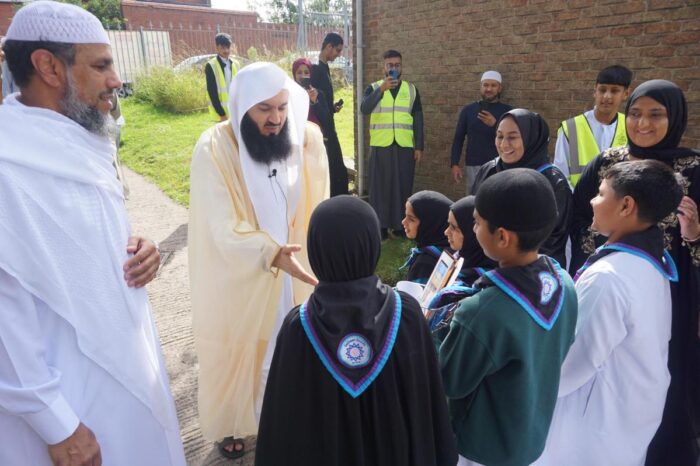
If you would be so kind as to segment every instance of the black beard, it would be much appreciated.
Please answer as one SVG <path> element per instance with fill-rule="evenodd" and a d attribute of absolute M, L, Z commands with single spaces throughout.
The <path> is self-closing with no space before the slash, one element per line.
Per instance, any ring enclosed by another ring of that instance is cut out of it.
<path fill-rule="evenodd" d="M 262 135 L 256 125 L 246 112 L 243 118 L 240 126 L 242 138 L 251 157 L 255 161 L 262 164 L 268 165 L 273 162 L 286 160 L 291 154 L 292 145 L 288 133 L 289 133 L 287 121 L 284 124 L 278 134 Z"/>

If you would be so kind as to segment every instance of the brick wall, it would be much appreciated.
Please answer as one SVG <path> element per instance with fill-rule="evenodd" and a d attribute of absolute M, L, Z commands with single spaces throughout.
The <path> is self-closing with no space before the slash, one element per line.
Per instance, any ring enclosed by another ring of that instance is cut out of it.
<path fill-rule="evenodd" d="M 700 3 L 694 0 L 649 0 L 645 1 L 573 0 L 364 0 L 365 85 L 382 76 L 382 52 L 393 47 L 403 53 L 403 73 L 406 79 L 415 83 L 420 91 L 425 117 L 426 144 L 425 157 L 416 174 L 415 189 L 435 189 L 455 198 L 464 194 L 463 185 L 454 185 L 449 176 L 449 154 L 458 113 L 462 106 L 477 99 L 480 74 L 487 69 L 497 69 L 503 74 L 505 89 L 503 101 L 539 112 L 547 119 L 552 135 L 549 152 L 553 155 L 557 127 L 562 120 L 592 108 L 592 89 L 598 70 L 609 65 L 619 63 L 629 67 L 635 73 L 633 87 L 647 79 L 660 78 L 672 80 L 683 88 L 689 103 L 689 124 L 683 144 L 700 149 Z"/>
<path fill-rule="evenodd" d="M 159 29 L 169 31 L 174 56 L 180 57 L 203 53 L 214 53 L 214 36 L 218 31 L 229 33 L 232 37 L 237 54 L 245 55 L 249 47 L 253 46 L 261 52 L 265 50 L 276 52 L 294 49 L 297 39 L 297 25 L 260 23 L 256 13 L 215 9 L 204 7 L 161 4 L 123 0 L 122 5 L 122 12 L 130 28 Z"/>
<path fill-rule="evenodd" d="M 140 2 L 157 3 L 164 3 L 184 5 L 211 7 L 211 0 L 135 0 Z"/>
<path fill-rule="evenodd" d="M 15 3 L 3 2 L 0 5 L 0 36 L 4 36 L 8 29 L 12 18 L 16 9 L 20 2 Z"/>

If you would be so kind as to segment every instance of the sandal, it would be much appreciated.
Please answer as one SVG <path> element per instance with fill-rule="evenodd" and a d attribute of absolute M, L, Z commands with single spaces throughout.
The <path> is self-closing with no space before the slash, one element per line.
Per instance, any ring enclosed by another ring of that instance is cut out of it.
<path fill-rule="evenodd" d="M 245 452 L 245 445 L 243 439 L 236 439 L 232 437 L 225 437 L 222 441 L 218 443 L 218 449 L 220 454 L 224 457 L 230 459 L 235 459 L 239 458 L 243 456 Z M 226 447 L 230 447 L 233 446 L 233 450 L 229 451 Z"/>

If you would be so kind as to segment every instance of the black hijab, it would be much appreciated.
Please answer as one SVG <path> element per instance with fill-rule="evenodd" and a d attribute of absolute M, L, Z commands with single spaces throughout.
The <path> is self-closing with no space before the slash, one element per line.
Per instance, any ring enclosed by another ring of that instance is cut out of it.
<path fill-rule="evenodd" d="M 652 147 L 642 148 L 633 143 L 631 137 L 627 134 L 630 153 L 635 157 L 643 159 L 653 159 L 668 162 L 680 157 L 695 156 L 700 156 L 700 151 L 687 148 L 678 147 L 682 137 L 687 127 L 688 111 L 686 99 L 681 89 L 675 83 L 665 80 L 651 80 L 643 83 L 635 89 L 626 104 L 625 115 L 629 114 L 630 107 L 639 98 L 645 96 L 651 98 L 666 108 L 668 117 L 668 132 L 662 140 Z"/>
<path fill-rule="evenodd" d="M 445 236 L 444 232 L 448 225 L 447 220 L 448 215 L 452 201 L 442 194 L 434 191 L 425 190 L 416 193 L 409 197 L 408 201 L 411 205 L 416 216 L 420 222 L 415 240 L 418 248 L 434 245 L 442 248 L 447 247 L 448 242 Z"/>
<path fill-rule="evenodd" d="M 470 195 L 459 200 L 453 204 L 450 208 L 464 237 L 462 248 L 459 252 L 461 257 L 464 259 L 463 269 L 480 267 L 488 269 L 491 269 L 497 266 L 496 262 L 486 257 L 479 243 L 473 230 L 474 221 L 473 216 L 475 196 Z"/>
<path fill-rule="evenodd" d="M 354 383 L 364 380 L 376 365 L 376 358 L 382 357 L 382 349 L 398 321 L 395 317 L 396 301 L 394 293 L 390 287 L 383 284 L 374 273 L 381 251 L 380 223 L 374 211 L 366 202 L 352 196 L 340 195 L 324 201 L 318 205 L 311 216 L 307 241 L 309 263 L 319 282 L 305 306 L 306 321 L 313 331 L 312 344 L 324 349 L 334 372 Z M 349 336 L 358 336 L 371 347 L 372 360 L 360 367 L 346 367 L 337 355 L 339 350 Z"/>
<path fill-rule="evenodd" d="M 498 124 L 506 118 L 513 118 L 520 131 L 524 147 L 524 153 L 522 157 L 519 161 L 512 164 L 504 163 L 499 156 L 496 166 L 499 171 L 514 168 L 530 168 L 536 170 L 549 162 L 548 148 L 549 138 L 549 129 L 545 120 L 537 113 L 521 108 L 517 108 L 503 114 L 499 120 Z"/>

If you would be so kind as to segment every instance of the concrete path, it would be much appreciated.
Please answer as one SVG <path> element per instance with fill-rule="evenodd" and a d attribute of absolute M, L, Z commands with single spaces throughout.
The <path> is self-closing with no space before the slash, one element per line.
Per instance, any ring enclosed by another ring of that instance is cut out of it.
<path fill-rule="evenodd" d="M 154 185 L 132 171 L 124 167 L 126 181 L 130 189 L 130 197 L 126 203 L 134 234 L 151 238 L 161 245 L 162 265 L 158 276 L 148 287 L 150 297 L 174 396 L 188 465 L 193 466 L 252 466 L 254 462 L 254 438 L 246 439 L 246 456 L 237 460 L 226 460 L 221 458 L 214 444 L 203 439 L 198 423 L 197 404 L 197 373 L 198 367 L 193 341 L 189 282 L 187 264 L 187 231 L 188 211 L 171 200 Z"/>

